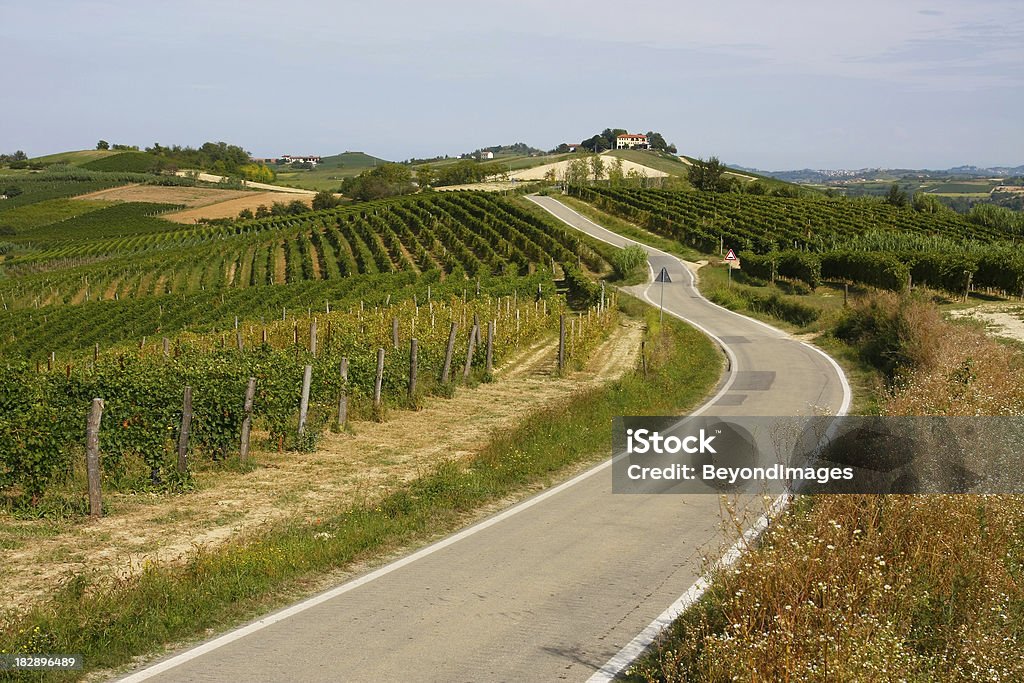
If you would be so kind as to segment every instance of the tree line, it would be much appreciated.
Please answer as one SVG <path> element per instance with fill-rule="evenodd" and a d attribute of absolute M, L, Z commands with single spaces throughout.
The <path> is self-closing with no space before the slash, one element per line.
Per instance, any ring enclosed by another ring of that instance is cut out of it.
<path fill-rule="evenodd" d="M 613 128 L 607 128 L 602 131 L 583 141 L 580 146 L 587 151 L 595 153 L 615 149 L 617 136 L 621 134 L 628 134 L 627 129 Z M 655 131 L 647 131 L 646 136 L 651 150 L 667 152 L 673 154 L 677 153 L 677 149 L 674 143 L 667 143 L 662 134 Z M 563 142 L 550 153 L 565 153 L 570 151 L 569 146 Z"/>

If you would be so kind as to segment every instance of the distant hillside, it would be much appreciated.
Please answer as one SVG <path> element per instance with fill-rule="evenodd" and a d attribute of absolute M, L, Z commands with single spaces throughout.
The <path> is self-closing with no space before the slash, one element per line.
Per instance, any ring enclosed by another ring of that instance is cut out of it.
<path fill-rule="evenodd" d="M 337 169 L 341 168 L 350 169 L 358 169 L 371 168 L 379 164 L 390 163 L 386 160 L 372 156 L 362 152 L 357 152 L 347 151 L 342 153 L 322 158 L 320 163 L 317 166 L 318 169 Z"/>
<path fill-rule="evenodd" d="M 544 151 L 533 147 L 522 142 L 519 142 L 508 145 L 498 145 L 479 149 L 467 156 L 475 156 L 481 153 L 490 152 L 496 156 L 521 156 L 540 155 L 545 153 Z"/>
<path fill-rule="evenodd" d="M 91 170 L 103 171 L 144 173 L 162 170 L 168 165 L 167 161 L 155 155 L 146 152 L 130 151 L 115 152 L 111 155 L 92 160 L 82 166 Z"/>
<path fill-rule="evenodd" d="M 809 184 L 819 184 L 840 181 L 858 180 L 863 181 L 892 181 L 907 178 L 983 178 L 1019 176 L 1024 175 L 1024 165 L 1012 167 L 1003 166 L 987 168 L 967 165 L 944 169 L 871 168 L 851 169 L 808 169 L 773 171 L 765 171 L 739 166 L 734 166 L 742 170 L 765 175 L 789 182 Z"/>
<path fill-rule="evenodd" d="M 81 150 L 77 151 L 69 151 L 32 158 L 30 162 L 45 164 L 65 164 L 77 166 L 82 166 L 91 162 L 113 156 L 119 155 L 125 153 L 122 151 L 100 150 Z"/>

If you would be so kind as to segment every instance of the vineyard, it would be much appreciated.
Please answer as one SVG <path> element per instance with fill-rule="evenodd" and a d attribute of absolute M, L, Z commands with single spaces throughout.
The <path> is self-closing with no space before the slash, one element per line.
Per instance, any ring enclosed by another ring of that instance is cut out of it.
<path fill-rule="evenodd" d="M 17 509 L 32 509 L 52 491 L 61 491 L 80 478 L 93 398 L 104 399 L 101 416 L 91 438 L 98 443 L 104 488 L 119 490 L 177 490 L 187 485 L 195 462 L 236 461 L 246 450 L 250 431 L 258 447 L 275 450 L 312 449 L 323 429 L 344 429 L 349 419 L 379 419 L 390 409 L 415 407 L 428 395 L 449 396 L 457 385 L 490 380 L 494 369 L 528 347 L 545 346 L 558 366 L 579 367 L 614 325 L 615 312 L 589 274 L 610 272 L 605 250 L 506 199 L 488 194 L 459 192 L 377 201 L 303 214 L 182 226 L 159 217 L 174 206 L 164 204 L 79 202 L 66 197 L 138 177 L 77 171 L 34 181 L 34 201 L 4 207 L 10 214 L 0 291 L 0 501 Z M 561 273 L 575 312 L 555 292 L 555 273 Z"/>
<path fill-rule="evenodd" d="M 373 203 L 300 215 L 195 227 L 153 231 L 148 215 L 138 216 L 125 224 L 122 236 L 64 240 L 39 246 L 28 241 L 6 263 L 7 273 L 19 277 L 0 282 L 0 300 L 6 310 L 91 301 L 191 293 L 318 280 L 336 280 L 354 275 L 405 272 L 477 277 L 493 274 L 524 275 L 557 263 L 579 263 L 598 273 L 608 268 L 605 258 L 562 227 L 552 226 L 502 198 L 482 193 L 447 193 L 437 196 Z M 90 213 L 74 221 L 92 221 Z"/>
<path fill-rule="evenodd" d="M 623 189 L 574 188 L 573 192 L 600 209 L 633 222 L 657 234 L 667 236 L 706 253 L 717 253 L 723 248 L 733 248 L 740 257 L 745 274 L 768 281 L 780 277 L 802 281 L 813 288 L 825 280 L 853 282 L 897 291 L 913 283 L 962 294 L 973 287 L 1007 295 L 1024 295 L 1024 255 L 1015 243 L 1022 236 L 972 221 L 952 212 L 924 213 L 869 200 L 767 197 L 751 195 Z"/>
<path fill-rule="evenodd" d="M 11 501 L 22 504 L 35 502 L 48 488 L 71 478 L 86 440 L 86 418 L 91 399 L 101 397 L 105 403 L 99 436 L 105 483 L 116 488 L 174 488 L 184 476 L 176 458 L 182 430 L 189 429 L 188 458 L 222 459 L 239 451 L 249 378 L 255 378 L 255 395 L 249 415 L 270 449 L 310 448 L 323 428 L 345 426 L 338 407 L 344 402 L 347 416 L 378 417 L 385 406 L 414 407 L 423 395 L 449 392 L 453 383 L 488 379 L 493 368 L 524 346 L 555 334 L 566 311 L 557 301 L 523 299 L 485 296 L 467 301 L 454 297 L 290 318 L 259 326 L 242 323 L 230 334 L 182 335 L 93 355 L 83 354 L 64 364 L 49 363 L 42 367 L 12 362 L 0 371 L 0 490 Z M 613 309 L 605 307 L 571 317 L 564 353 L 566 363 L 581 363 L 614 322 Z M 183 427 L 183 392 L 188 386 L 192 397 L 190 428 Z M 311 368 L 306 400 L 302 400 L 304 368 Z"/>

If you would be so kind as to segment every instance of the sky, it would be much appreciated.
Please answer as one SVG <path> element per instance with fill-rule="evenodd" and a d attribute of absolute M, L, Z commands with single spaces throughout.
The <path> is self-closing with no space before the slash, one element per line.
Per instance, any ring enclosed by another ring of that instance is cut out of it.
<path fill-rule="evenodd" d="M 143 146 L 228 141 L 261 156 L 362 151 L 391 160 L 470 152 L 482 147 L 521 141 L 543 149 L 585 139 L 607 127 L 660 132 L 683 153 L 763 169 L 895 167 L 935 168 L 1024 164 L 1024 17 L 1019 0 L 863 0 L 859 2 L 733 0 L 729 2 L 564 0 L 318 1 L 0 0 L 0 60 L 5 66 L 0 98 L 0 153 L 23 149 L 31 156 L 93 147 L 98 139 Z"/>

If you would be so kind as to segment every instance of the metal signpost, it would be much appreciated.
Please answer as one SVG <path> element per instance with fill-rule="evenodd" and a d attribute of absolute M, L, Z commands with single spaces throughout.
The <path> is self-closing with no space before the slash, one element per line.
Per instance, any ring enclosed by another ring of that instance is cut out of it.
<path fill-rule="evenodd" d="M 733 249 L 730 248 L 725 256 L 725 260 L 728 268 L 729 284 L 731 287 L 731 271 L 732 271 L 734 262 L 739 261 Z"/>

